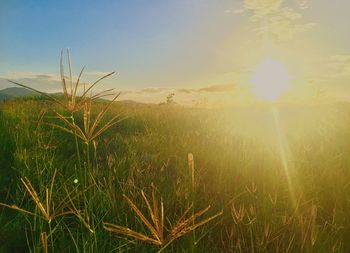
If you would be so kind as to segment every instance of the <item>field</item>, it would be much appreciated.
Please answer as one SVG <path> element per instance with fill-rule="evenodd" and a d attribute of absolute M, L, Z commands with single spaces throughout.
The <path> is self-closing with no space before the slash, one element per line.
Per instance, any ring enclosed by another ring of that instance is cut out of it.
<path fill-rule="evenodd" d="M 1 177 L 0 252 L 279 252 L 350 252 L 350 246 L 350 157 L 347 153 L 350 149 L 350 106 L 345 103 L 323 104 L 286 104 L 214 109 L 187 108 L 174 105 L 154 105 L 120 102 L 114 102 L 101 125 L 118 113 L 122 119 L 92 140 L 84 141 L 58 127 L 62 121 L 54 111 L 65 115 L 61 108 L 45 99 L 18 99 L 0 103 L 0 169 Z M 93 104 L 91 114 L 92 120 L 108 103 L 100 101 Z M 76 126 L 83 126 L 84 117 L 80 112 L 73 114 Z"/>

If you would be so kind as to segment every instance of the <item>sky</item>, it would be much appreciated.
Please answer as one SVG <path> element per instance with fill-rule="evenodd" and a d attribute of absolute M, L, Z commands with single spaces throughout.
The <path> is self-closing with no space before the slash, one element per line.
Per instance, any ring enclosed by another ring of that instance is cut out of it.
<path fill-rule="evenodd" d="M 349 0 L 153 0 L 102 0 L 98 1 L 84 0 L 63 0 L 59 1 L 29 0 L 0 0 L 0 89 L 12 86 L 6 79 L 17 81 L 47 92 L 60 91 L 59 68 L 60 51 L 70 49 L 74 74 L 77 75 L 82 67 L 87 66 L 83 78 L 84 82 L 92 82 L 107 73 L 115 70 L 117 74 L 103 81 L 98 89 L 115 88 L 123 93 L 121 99 L 131 99 L 143 102 L 162 102 L 169 93 L 175 93 L 175 101 L 186 104 L 214 103 L 218 104 L 224 101 L 242 102 L 251 99 L 251 74 L 259 63 L 268 57 L 279 61 L 286 65 L 293 79 L 294 98 L 322 96 L 348 99 L 350 70 L 350 16 L 348 12 L 350 5 Z"/>

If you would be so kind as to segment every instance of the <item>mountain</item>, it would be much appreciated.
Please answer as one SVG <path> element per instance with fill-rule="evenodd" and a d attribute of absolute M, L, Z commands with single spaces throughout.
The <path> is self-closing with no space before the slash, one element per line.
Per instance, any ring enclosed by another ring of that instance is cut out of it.
<path fill-rule="evenodd" d="M 37 95 L 38 94 L 34 92 L 24 88 L 18 87 L 10 87 L 12 88 L 8 88 L 1 90 L 0 91 L 0 101 L 3 100 L 7 100 L 12 98 L 21 97 L 25 97 Z"/>
<path fill-rule="evenodd" d="M 36 93 L 27 89 L 19 87 L 12 87 L 8 88 L 5 89 L 1 90 L 0 89 L 0 94 L 4 94 L 13 97 L 31 96 L 36 95 Z"/>
<path fill-rule="evenodd" d="M 8 100 L 21 97 L 31 97 L 36 96 L 40 97 L 41 95 L 33 91 L 20 87 L 10 87 L 12 88 L 7 88 L 0 90 L 0 101 Z M 155 104 L 149 103 L 151 104 L 139 102 L 132 100 L 118 100 L 118 102 L 127 105 L 132 105 L 136 106 L 139 105 L 157 105 Z M 56 92 L 54 93 L 46 93 L 49 95 L 55 97 L 62 98 L 64 93 L 60 92 Z M 110 100 L 104 99 L 99 99 L 99 101 L 103 101 L 107 102 Z"/>

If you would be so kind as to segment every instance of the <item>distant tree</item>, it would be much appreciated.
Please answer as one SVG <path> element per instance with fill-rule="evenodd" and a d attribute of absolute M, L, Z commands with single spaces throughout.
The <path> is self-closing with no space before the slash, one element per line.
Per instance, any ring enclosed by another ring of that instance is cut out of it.
<path fill-rule="evenodd" d="M 174 101 L 174 99 L 175 93 L 171 93 L 167 95 L 166 100 L 166 104 L 168 105 L 176 103 Z"/>
<path fill-rule="evenodd" d="M 169 93 L 166 97 L 165 102 L 161 102 L 158 104 L 162 106 L 165 105 L 175 105 L 176 103 L 174 100 L 175 93 Z"/>

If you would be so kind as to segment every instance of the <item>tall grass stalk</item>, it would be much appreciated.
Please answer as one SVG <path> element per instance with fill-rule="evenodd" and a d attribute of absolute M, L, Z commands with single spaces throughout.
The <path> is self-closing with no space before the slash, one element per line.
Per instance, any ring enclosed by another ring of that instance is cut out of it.
<path fill-rule="evenodd" d="M 164 210 L 164 205 L 162 200 L 160 200 L 160 205 L 157 199 L 155 186 L 152 183 L 151 196 L 151 201 L 142 190 L 141 195 L 147 208 L 150 218 L 148 219 L 145 213 L 141 211 L 133 201 L 124 194 L 124 197 L 130 207 L 140 219 L 144 225 L 150 232 L 151 236 L 135 231 L 127 227 L 121 226 L 106 222 L 104 223 L 104 227 L 107 231 L 133 238 L 140 241 L 155 245 L 160 246 L 159 252 L 163 251 L 167 247 L 176 239 L 183 236 L 204 225 L 221 215 L 222 215 L 222 211 L 208 218 L 204 218 L 200 221 L 196 221 L 209 211 L 210 206 L 192 214 L 188 218 L 188 214 L 193 207 L 193 205 L 189 206 L 182 215 L 175 223 L 171 225 L 171 229 L 165 228 L 164 220 L 170 220 L 165 217 Z M 166 230 L 170 230 L 166 236 L 165 232 Z"/>
<path fill-rule="evenodd" d="M 195 176 L 194 161 L 194 157 L 192 153 L 188 153 L 188 162 L 189 172 L 191 180 L 191 200 L 193 208 L 192 211 L 192 215 L 194 215 L 195 205 Z M 192 253 L 195 253 L 196 249 L 196 233 L 195 229 L 193 229 L 192 234 Z M 194 226 L 194 219 L 192 225 Z"/>

